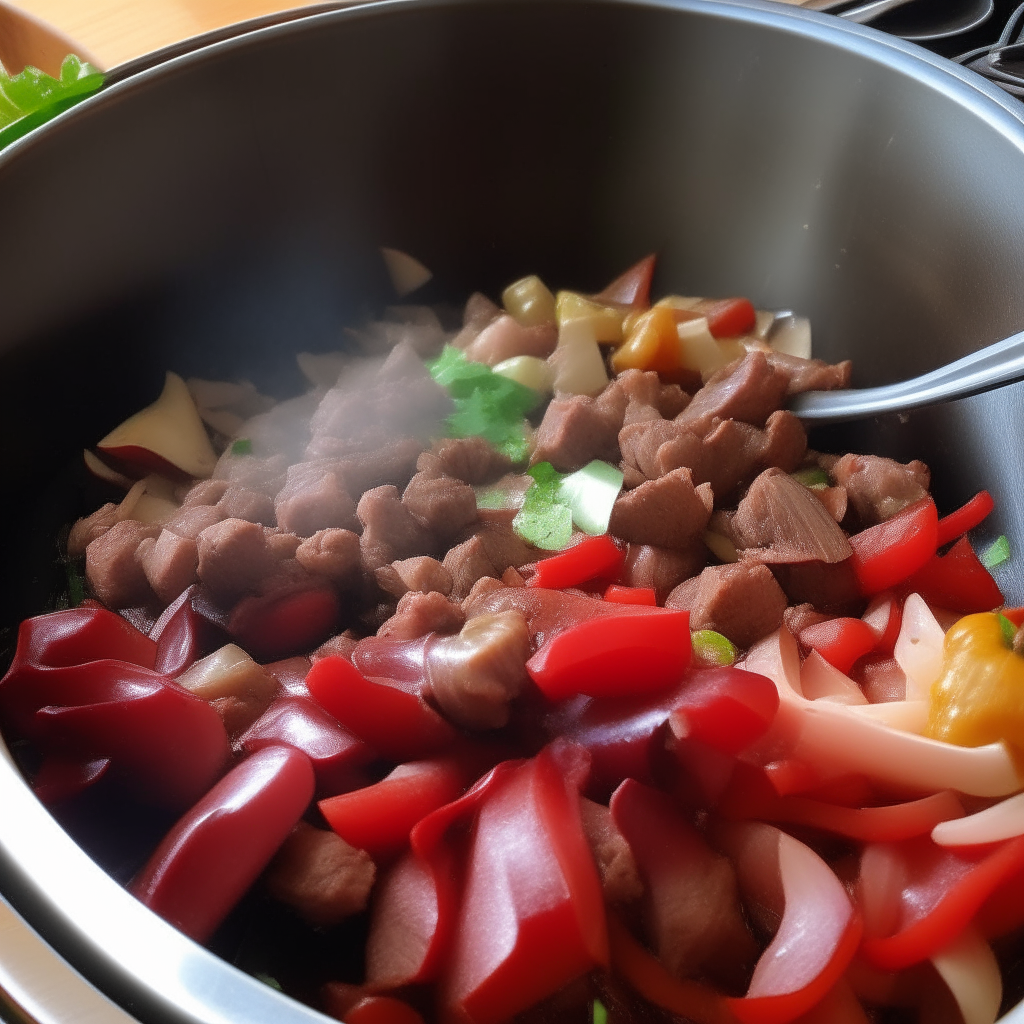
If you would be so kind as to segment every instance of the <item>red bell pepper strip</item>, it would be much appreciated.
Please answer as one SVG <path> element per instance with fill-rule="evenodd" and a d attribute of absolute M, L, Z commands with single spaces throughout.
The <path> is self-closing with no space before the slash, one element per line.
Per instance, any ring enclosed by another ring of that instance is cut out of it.
<path fill-rule="evenodd" d="M 1024 622 L 1024 607 L 1017 607 L 1015 608 L 1006 608 L 1002 609 L 1001 614 L 1019 628 Z"/>
<path fill-rule="evenodd" d="M 418 686 L 387 679 L 366 679 L 353 664 L 337 655 L 315 661 L 306 678 L 306 684 L 312 697 L 344 726 L 387 759 L 401 761 L 416 760 L 442 752 L 458 739 L 459 733 L 418 695 Z"/>
<path fill-rule="evenodd" d="M 45 757 L 32 782 L 33 792 L 42 803 L 49 805 L 73 798 L 98 781 L 105 774 L 111 763 L 109 758 L 87 760 L 77 757 L 58 754 L 53 754 Z"/>
<path fill-rule="evenodd" d="M 155 669 L 174 678 L 181 675 L 194 661 L 227 643 L 229 639 L 224 628 L 225 623 L 202 613 L 207 610 L 205 603 L 197 599 L 197 586 L 193 585 L 185 590 L 175 601 L 164 610 L 151 631 L 150 638 L 157 642 Z"/>
<path fill-rule="evenodd" d="M 228 631 L 240 645 L 259 661 L 270 661 L 305 653 L 319 645 L 335 630 L 341 611 L 337 594 L 332 587 L 322 586 L 288 593 L 243 598 L 233 609 L 228 624 Z"/>
<path fill-rule="evenodd" d="M 536 570 L 528 586 L 558 590 L 576 586 L 598 578 L 614 580 L 620 575 L 625 558 L 625 552 L 606 534 L 595 537 L 588 537 L 559 554 L 536 563 Z"/>
<path fill-rule="evenodd" d="M 1024 868 L 1024 836 L 998 844 L 981 847 L 939 847 L 926 836 L 891 845 L 890 853 L 903 868 L 906 881 L 901 893 L 896 932 L 890 935 L 865 937 L 861 952 L 868 962 L 884 970 L 899 970 L 927 959 L 955 939 L 990 895 L 1000 886 Z"/>
<path fill-rule="evenodd" d="M 874 652 L 881 656 L 892 657 L 895 645 L 899 635 L 902 621 L 902 602 L 891 592 L 884 592 L 873 598 L 862 617 L 863 621 L 872 629 L 876 637 Z"/>
<path fill-rule="evenodd" d="M 389 996 L 374 995 L 365 997 L 353 1005 L 345 1014 L 344 1021 L 348 1024 L 423 1024 L 423 1017 L 407 1003 L 402 1000 Z"/>
<path fill-rule="evenodd" d="M 400 681 L 422 684 L 425 678 L 426 649 L 434 633 L 411 640 L 398 640 L 387 637 L 370 636 L 357 642 L 352 653 L 351 663 L 367 677 L 382 677 Z"/>
<path fill-rule="evenodd" d="M 614 280 L 599 293 L 593 296 L 595 302 L 643 308 L 650 305 L 650 287 L 656 260 L 656 255 L 652 254 L 639 261 Z"/>
<path fill-rule="evenodd" d="M 604 600 L 624 604 L 657 606 L 656 592 L 651 588 L 642 588 L 622 586 L 613 584 L 604 591 Z"/>
<path fill-rule="evenodd" d="M 940 547 L 960 537 L 980 524 L 994 510 L 994 501 L 988 490 L 982 490 L 959 509 L 938 520 L 938 546 Z"/>
<path fill-rule="evenodd" d="M 391 858 L 407 845 L 412 828 L 428 814 L 459 797 L 467 782 L 465 764 L 451 758 L 410 762 L 400 765 L 381 781 L 370 786 L 321 800 L 318 805 L 328 824 L 350 845 L 366 851 L 376 860 Z"/>
<path fill-rule="evenodd" d="M 266 711 L 238 740 L 240 747 L 250 753 L 273 744 L 292 746 L 306 754 L 312 763 L 317 780 L 317 791 L 322 796 L 327 797 L 367 785 L 368 781 L 360 769 L 376 757 L 373 749 L 342 726 L 311 699 L 288 694 L 277 698 Z"/>
<path fill-rule="evenodd" d="M 877 636 L 870 626 L 860 618 L 837 617 L 805 627 L 799 634 L 800 643 L 817 651 L 830 664 L 845 674 L 859 658 L 873 650 L 878 642 Z"/>
<path fill-rule="evenodd" d="M 679 682 L 690 662 L 691 652 L 688 611 L 652 609 L 643 615 L 591 619 L 548 640 L 527 663 L 527 672 L 549 700 L 560 700 L 578 693 L 599 697 L 637 696 L 661 691 Z"/>
<path fill-rule="evenodd" d="M 926 498 L 911 505 L 890 519 L 849 537 L 853 553 L 851 563 L 863 596 L 870 596 L 892 587 L 906 579 L 923 566 L 935 553 L 937 546 L 937 510 L 931 498 Z"/>
<path fill-rule="evenodd" d="M 128 888 L 139 900 L 196 941 L 205 942 L 263 870 L 305 810 L 314 792 L 314 773 L 307 757 L 291 747 L 267 747 L 242 762 L 219 781 L 171 830 Z"/>
<path fill-rule="evenodd" d="M 756 327 L 756 312 L 751 302 L 745 298 L 732 298 L 719 301 L 705 314 L 708 322 L 708 331 L 717 339 L 736 337 L 750 333 Z"/>
<path fill-rule="evenodd" d="M 993 610 L 1004 603 L 1003 595 L 989 572 L 981 563 L 967 538 L 962 536 L 945 555 L 935 555 L 903 585 L 908 592 L 918 592 L 929 604 L 966 614 Z"/>
<path fill-rule="evenodd" d="M 441 1018 L 483 1024 L 499 1024 L 563 988 L 566 984 L 595 967 L 608 965 L 609 951 L 601 884 L 581 825 L 578 786 L 586 767 L 586 753 L 572 744 L 555 743 L 526 763 L 519 764 L 485 794 L 476 815 L 458 924 L 448 968 L 441 989 Z"/>

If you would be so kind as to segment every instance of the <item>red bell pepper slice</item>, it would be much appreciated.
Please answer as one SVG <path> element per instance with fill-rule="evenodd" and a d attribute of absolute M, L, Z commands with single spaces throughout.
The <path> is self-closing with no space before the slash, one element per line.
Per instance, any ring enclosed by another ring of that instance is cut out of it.
<path fill-rule="evenodd" d="M 90 786 L 99 781 L 109 768 L 111 763 L 109 758 L 87 760 L 79 757 L 57 754 L 53 754 L 45 757 L 32 782 L 33 792 L 42 803 L 51 805 L 77 796 Z"/>
<path fill-rule="evenodd" d="M 599 293 L 593 297 L 596 302 L 643 308 L 650 305 L 650 289 L 657 256 L 651 254 L 637 262 L 609 284 Z"/>
<path fill-rule="evenodd" d="M 352 846 L 366 851 L 375 859 L 385 860 L 398 853 L 407 845 L 412 828 L 429 813 L 454 800 L 461 794 L 467 782 L 465 764 L 452 758 L 410 762 L 400 765 L 381 781 L 370 786 L 324 799 L 318 803 L 321 812 L 334 831 Z"/>
<path fill-rule="evenodd" d="M 547 641 L 527 663 L 527 672 L 549 700 L 560 700 L 578 693 L 599 697 L 637 696 L 661 691 L 679 682 L 690 662 L 691 654 L 688 611 L 653 609 L 642 615 L 598 618 L 583 622 Z"/>
<path fill-rule="evenodd" d="M 924 566 L 908 579 L 904 586 L 907 591 L 919 593 L 929 604 L 966 614 L 993 610 L 1004 603 L 1003 595 L 989 572 L 981 563 L 967 538 L 962 536 L 945 555 L 934 555 Z"/>
<path fill-rule="evenodd" d="M 756 327 L 756 312 L 751 302 L 745 298 L 732 298 L 719 301 L 705 314 L 708 322 L 708 331 L 717 339 L 737 337 L 750 333 Z"/>
<path fill-rule="evenodd" d="M 805 627 L 799 634 L 800 643 L 817 651 L 830 664 L 845 674 L 859 658 L 873 650 L 878 642 L 877 635 L 868 623 L 856 618 L 838 617 Z"/>
<path fill-rule="evenodd" d="M 258 661 L 270 661 L 305 653 L 317 646 L 335 631 L 341 611 L 337 594 L 332 587 L 323 586 L 288 593 L 243 598 L 232 611 L 228 624 L 229 634 Z"/>
<path fill-rule="evenodd" d="M 389 996 L 372 995 L 364 997 L 347 1010 L 344 1017 L 345 1024 L 423 1024 L 423 1017 L 407 1003 L 402 1000 Z"/>
<path fill-rule="evenodd" d="M 875 653 L 885 657 L 892 657 L 902 622 L 902 602 L 891 592 L 884 592 L 873 598 L 862 617 L 863 621 L 872 629 L 876 636 Z"/>
<path fill-rule="evenodd" d="M 416 760 L 437 754 L 449 748 L 459 737 L 457 730 L 428 705 L 418 693 L 419 687 L 389 679 L 366 679 L 353 664 L 338 656 L 329 656 L 314 663 L 306 677 L 306 684 L 312 697 L 345 727 L 388 759 L 398 761 Z"/>
<path fill-rule="evenodd" d="M 902 870 L 905 879 L 897 909 L 895 932 L 890 935 L 865 937 L 861 952 L 868 962 L 884 970 L 899 970 L 927 959 L 955 939 L 990 895 L 1000 886 L 1024 868 L 1024 836 L 998 844 L 980 847 L 940 847 L 928 837 L 920 837 L 897 844 L 890 844 L 886 852 Z"/>
<path fill-rule="evenodd" d="M 481 1024 L 499 1024 L 563 988 L 566 984 L 595 967 L 608 965 L 609 951 L 601 884 L 580 821 L 578 786 L 586 764 L 586 753 L 572 744 L 555 743 L 529 761 L 516 766 L 483 796 L 476 818 L 468 861 L 465 886 L 449 965 L 441 990 L 441 1019 L 456 1019 Z"/>
<path fill-rule="evenodd" d="M 157 644 L 155 669 L 172 677 L 180 676 L 194 661 L 227 643 L 229 639 L 224 628 L 225 623 L 202 612 L 213 611 L 197 598 L 198 586 L 194 585 L 185 590 L 160 616 L 149 635 Z"/>
<path fill-rule="evenodd" d="M 310 803 L 314 788 L 314 773 L 307 757 L 293 748 L 274 745 L 252 755 L 223 777 L 171 830 L 128 888 L 139 900 L 196 941 L 205 943 L 268 863 Z"/>
<path fill-rule="evenodd" d="M 559 554 L 536 563 L 536 570 L 528 585 L 534 587 L 558 590 L 576 586 L 597 578 L 614 580 L 620 575 L 625 559 L 625 552 L 606 534 L 595 537 L 588 537 Z"/>
<path fill-rule="evenodd" d="M 870 596 L 892 587 L 906 579 L 923 566 L 935 553 L 937 547 L 938 525 L 937 509 L 931 498 L 926 498 L 911 505 L 890 519 L 850 537 L 850 543 L 853 550 L 852 565 L 862 594 Z"/>
<path fill-rule="evenodd" d="M 946 516 L 942 517 L 938 522 L 938 546 L 940 547 L 960 537 L 980 524 L 994 510 L 994 500 L 988 490 L 982 490 L 960 508 Z"/>
<path fill-rule="evenodd" d="M 604 591 L 604 600 L 624 604 L 657 606 L 656 592 L 651 588 L 642 588 L 622 586 L 613 584 Z"/>

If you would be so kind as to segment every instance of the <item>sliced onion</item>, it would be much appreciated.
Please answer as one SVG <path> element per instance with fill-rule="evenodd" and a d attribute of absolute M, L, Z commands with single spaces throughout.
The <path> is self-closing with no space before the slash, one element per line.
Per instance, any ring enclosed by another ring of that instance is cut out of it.
<path fill-rule="evenodd" d="M 1024 834 L 1024 792 L 1011 797 L 977 813 L 958 819 L 940 823 L 932 830 L 931 837 L 936 844 L 943 846 L 961 846 L 983 844 L 1005 840 Z"/>
<path fill-rule="evenodd" d="M 999 966 L 991 947 L 972 926 L 968 926 L 952 943 L 930 959 L 953 995 L 964 1019 L 964 1024 L 995 1024 L 1002 999 L 1002 982 Z"/>
<path fill-rule="evenodd" d="M 928 720 L 929 706 L 926 701 L 889 701 L 885 702 L 851 706 L 851 710 L 868 719 L 885 725 L 891 728 L 918 734 L 923 733 Z"/>
<path fill-rule="evenodd" d="M 945 634 L 925 601 L 917 594 L 910 594 L 905 601 L 900 632 L 893 655 L 907 677 L 907 700 L 928 700 L 932 686 L 941 673 L 943 647 Z"/>
<path fill-rule="evenodd" d="M 818 651 L 812 650 L 800 669 L 800 681 L 804 697 L 810 700 L 830 700 L 843 705 L 864 705 L 868 702 L 859 686 L 845 674 L 827 662 Z"/>

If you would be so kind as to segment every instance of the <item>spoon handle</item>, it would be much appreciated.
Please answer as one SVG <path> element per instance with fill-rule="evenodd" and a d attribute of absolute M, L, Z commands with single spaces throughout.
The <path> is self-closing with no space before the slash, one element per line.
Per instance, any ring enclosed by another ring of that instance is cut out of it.
<path fill-rule="evenodd" d="M 902 6 L 912 0 L 868 0 L 870 1 L 838 12 L 836 16 L 855 23 L 864 24 L 889 11 Z"/>
<path fill-rule="evenodd" d="M 963 397 L 1006 383 L 1024 378 L 1024 331 L 928 373 L 906 381 L 880 387 L 830 392 L 808 392 L 795 397 L 788 407 L 801 419 L 820 423 L 864 418 L 884 413 L 897 412 Z"/>

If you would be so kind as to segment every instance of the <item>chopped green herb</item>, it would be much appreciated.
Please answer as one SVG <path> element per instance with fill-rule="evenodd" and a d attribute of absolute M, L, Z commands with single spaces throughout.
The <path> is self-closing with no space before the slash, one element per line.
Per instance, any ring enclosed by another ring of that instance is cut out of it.
<path fill-rule="evenodd" d="M 798 471 L 792 474 L 793 478 L 807 487 L 813 489 L 830 486 L 830 481 L 827 473 L 823 470 L 819 468 L 811 468 Z"/>
<path fill-rule="evenodd" d="M 573 523 L 586 534 L 599 536 L 607 532 L 614 503 L 620 492 L 623 481 L 623 474 L 618 468 L 599 460 L 594 460 L 582 469 L 565 477 L 558 488 L 557 500 L 571 508 Z"/>
<path fill-rule="evenodd" d="M 981 556 L 980 560 L 986 568 L 991 569 L 1001 564 L 1009 559 L 1011 554 L 1009 540 L 1005 535 L 1001 535 Z"/>
<path fill-rule="evenodd" d="M 276 979 L 269 975 L 261 972 L 257 972 L 252 975 L 258 980 L 267 986 L 282 992 L 284 991 L 282 986 Z"/>
<path fill-rule="evenodd" d="M 592 1013 L 592 1024 L 607 1024 L 608 1018 L 607 1010 L 603 1003 L 599 1000 L 595 999 L 593 1004 Z"/>
<path fill-rule="evenodd" d="M 0 67 L 0 149 L 77 103 L 99 89 L 104 81 L 104 75 L 95 68 L 70 54 L 63 61 L 59 78 L 55 78 L 33 67 L 27 67 L 17 76 L 9 76 Z"/>
<path fill-rule="evenodd" d="M 518 535 L 528 542 L 543 550 L 563 550 L 569 543 L 572 536 L 572 513 L 565 505 L 544 503 L 538 507 L 534 506 L 528 498 L 513 520 L 513 528 Z"/>
<path fill-rule="evenodd" d="M 1017 630 L 1017 627 L 1005 616 L 999 613 L 998 617 L 1003 639 L 1007 646 L 1011 646 Z"/>
<path fill-rule="evenodd" d="M 691 634 L 691 641 L 694 659 L 711 666 L 728 666 L 734 664 L 738 650 L 723 634 L 710 630 L 699 630 Z"/>
<path fill-rule="evenodd" d="M 253 448 L 252 441 L 247 438 L 239 438 L 233 442 L 230 449 L 232 455 L 248 455 L 252 453 Z"/>

